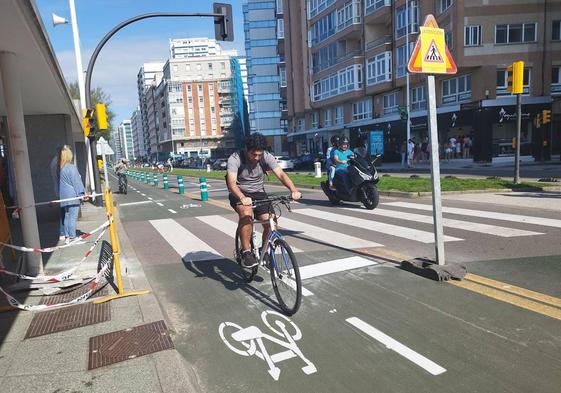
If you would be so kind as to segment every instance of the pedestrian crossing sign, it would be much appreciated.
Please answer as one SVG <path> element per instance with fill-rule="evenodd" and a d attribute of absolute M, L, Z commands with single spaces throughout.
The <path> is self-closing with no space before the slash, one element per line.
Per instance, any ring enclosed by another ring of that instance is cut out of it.
<path fill-rule="evenodd" d="M 433 15 L 429 14 L 426 18 L 424 26 L 420 27 L 420 32 L 414 49 L 408 64 L 408 72 L 415 73 L 444 74 L 455 74 L 457 71 L 457 67 L 450 53 L 445 41 L 445 36 L 444 29 L 440 29 Z"/>

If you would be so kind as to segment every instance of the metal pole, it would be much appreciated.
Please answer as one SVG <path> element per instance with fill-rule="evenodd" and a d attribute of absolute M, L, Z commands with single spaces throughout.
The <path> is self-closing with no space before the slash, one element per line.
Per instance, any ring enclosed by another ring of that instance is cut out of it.
<path fill-rule="evenodd" d="M 406 136 L 407 134 L 406 142 L 408 147 L 408 142 L 411 138 L 410 119 L 410 74 L 407 69 L 406 76 L 406 105 L 407 113 Z M 409 32 L 410 20 L 409 9 L 408 4 L 409 6 L 409 0 L 406 0 L 406 13 L 407 17 L 406 28 L 406 51 L 409 55 Z"/>
<path fill-rule="evenodd" d="M 22 67 L 14 53 L 6 52 L 0 52 L 0 74 L 3 85 L 3 96 L 7 113 L 8 133 L 11 157 L 14 171 L 17 196 L 17 202 L 19 206 L 35 206 L 35 201 L 24 118 L 24 111 L 21 93 L 22 89 L 20 82 L 20 71 Z M 23 209 L 20 214 L 22 234 L 25 247 L 40 248 L 40 241 L 36 209 L 32 207 Z M 43 274 L 42 254 L 26 253 L 27 271 L 29 275 Z"/>
<path fill-rule="evenodd" d="M 437 120 L 435 83 L 435 79 L 434 75 L 427 75 L 428 102 L 430 139 L 431 151 L 431 167 L 432 189 L 433 216 L 435 239 L 435 244 L 436 260 L 439 265 L 445 265 L 445 259 L 443 235 L 442 210 L 440 175 Z"/>
<path fill-rule="evenodd" d="M 519 185 L 520 181 L 520 148 L 521 126 L 522 108 L 521 101 L 521 94 L 517 94 L 517 134 L 516 141 L 515 162 L 515 166 L 514 183 Z"/>
<path fill-rule="evenodd" d="M 104 142 L 100 145 L 102 145 L 102 158 L 103 162 L 104 178 L 105 190 L 106 192 L 109 188 L 109 179 L 107 169 L 105 152 L 107 143 L 108 142 Z"/>
<path fill-rule="evenodd" d="M 77 20 L 74 0 L 69 0 L 69 4 L 71 19 L 71 24 L 73 35 L 74 48 L 77 74 L 77 79 L 80 98 L 80 105 L 82 112 L 87 108 L 86 104 L 84 80 L 84 71 L 82 63 L 78 24 Z M 89 184 L 90 190 L 94 190 L 95 186 L 94 175 L 92 166 L 93 162 L 88 138 L 84 136 L 87 155 L 87 179 Z"/>
<path fill-rule="evenodd" d="M 224 14 L 214 13 L 149 13 L 133 17 L 122 22 L 116 26 L 103 37 L 96 47 L 91 57 L 87 67 L 85 83 L 86 103 L 87 108 L 91 108 L 92 106 L 90 93 L 93 68 L 101 50 L 112 36 L 116 34 L 120 30 L 130 24 L 145 19 L 159 17 L 204 17 L 221 18 L 221 22 L 225 24 L 225 19 Z M 93 161 L 96 160 L 97 152 L 96 150 L 95 135 L 90 138 L 90 144 L 92 155 L 91 160 L 93 168 L 95 187 L 96 193 L 101 193 L 99 178 L 99 173 L 97 169 L 97 165 L 93 165 Z"/>

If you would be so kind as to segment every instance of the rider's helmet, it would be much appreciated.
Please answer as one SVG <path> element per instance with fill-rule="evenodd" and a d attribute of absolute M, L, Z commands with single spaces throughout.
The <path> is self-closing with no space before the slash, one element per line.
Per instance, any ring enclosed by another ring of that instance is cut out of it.
<path fill-rule="evenodd" d="M 349 140 L 348 137 L 344 136 L 340 139 L 339 144 L 340 145 L 349 144 Z"/>
<path fill-rule="evenodd" d="M 330 141 L 332 145 L 338 146 L 340 141 L 340 137 L 337 135 L 335 135 L 331 137 Z"/>

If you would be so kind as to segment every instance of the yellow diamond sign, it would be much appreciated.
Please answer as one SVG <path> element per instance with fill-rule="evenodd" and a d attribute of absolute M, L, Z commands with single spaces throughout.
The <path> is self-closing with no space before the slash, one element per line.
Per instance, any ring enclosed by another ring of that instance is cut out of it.
<path fill-rule="evenodd" d="M 436 21 L 432 15 L 428 15 L 424 25 L 420 27 L 420 34 L 408 64 L 408 71 L 414 73 L 445 74 L 454 74 L 458 71 L 456 65 L 449 51 L 445 42 L 445 36 L 444 29 L 440 29 Z"/>

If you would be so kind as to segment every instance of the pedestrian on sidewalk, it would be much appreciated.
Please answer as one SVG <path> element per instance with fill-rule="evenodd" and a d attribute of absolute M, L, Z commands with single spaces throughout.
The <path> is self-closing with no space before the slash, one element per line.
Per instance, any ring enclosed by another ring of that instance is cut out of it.
<path fill-rule="evenodd" d="M 462 158 L 463 137 L 464 136 L 458 136 L 457 142 L 456 144 L 455 151 L 456 155 L 455 158 Z"/>
<path fill-rule="evenodd" d="M 402 169 L 405 168 L 407 155 L 407 142 L 408 141 L 404 140 L 401 145 L 400 149 L 401 159 L 401 167 Z"/>
<path fill-rule="evenodd" d="M 415 143 L 414 145 L 413 156 L 413 164 L 416 165 L 419 163 L 419 159 L 421 154 L 421 149 L 419 143 Z"/>
<path fill-rule="evenodd" d="M 471 139 L 469 135 L 465 135 L 463 141 L 463 145 L 464 149 L 463 154 L 463 158 L 468 158 L 470 157 Z"/>
<path fill-rule="evenodd" d="M 69 146 L 65 145 L 60 149 L 59 160 L 59 170 L 58 175 L 59 181 L 58 185 L 59 195 L 59 199 L 66 199 L 84 196 L 84 200 L 88 199 L 81 177 L 76 167 L 73 163 L 73 153 Z M 67 201 L 60 202 L 61 209 L 60 232 L 60 240 L 64 238 L 66 245 L 76 238 L 76 225 L 81 201 L 78 199 Z"/>
<path fill-rule="evenodd" d="M 415 143 L 414 143 L 413 139 L 409 139 L 407 147 L 407 164 L 408 168 L 412 168 L 413 166 L 413 159 Z"/>
<path fill-rule="evenodd" d="M 421 162 L 426 163 L 424 162 L 428 162 L 428 139 L 426 136 L 421 145 L 421 152 L 420 150 L 421 158 Z"/>

